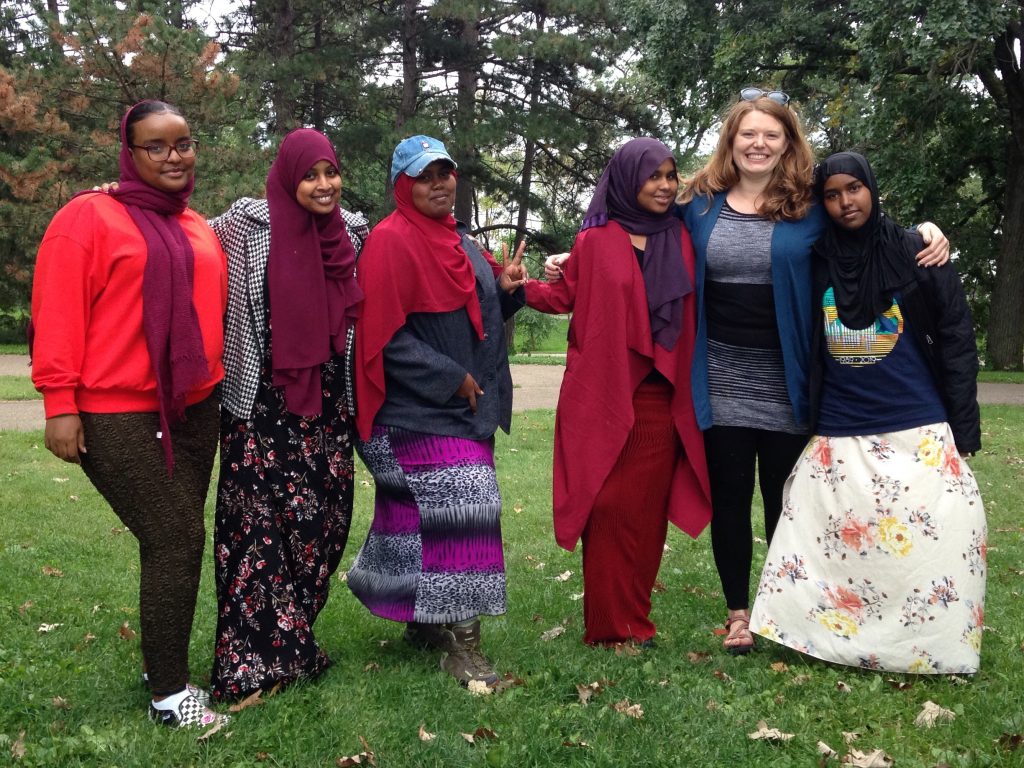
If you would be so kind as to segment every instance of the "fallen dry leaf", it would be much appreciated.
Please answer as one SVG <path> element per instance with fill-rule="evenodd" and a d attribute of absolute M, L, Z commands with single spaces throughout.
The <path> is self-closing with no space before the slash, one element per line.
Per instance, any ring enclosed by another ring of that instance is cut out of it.
<path fill-rule="evenodd" d="M 644 714 L 643 710 L 640 704 L 631 704 L 629 699 L 627 698 L 615 703 L 612 706 L 615 711 L 626 715 L 635 719 L 642 719 Z"/>
<path fill-rule="evenodd" d="M 886 681 L 893 689 L 901 691 L 908 690 L 912 687 L 912 683 L 908 681 L 902 681 L 894 679 L 887 679 Z"/>
<path fill-rule="evenodd" d="M 962 677 L 955 675 L 950 675 L 947 679 L 949 682 L 955 685 L 969 685 L 970 681 Z"/>
<path fill-rule="evenodd" d="M 229 712 L 239 712 L 249 707 L 261 705 L 266 701 L 262 698 L 263 690 L 258 690 L 229 707 Z"/>
<path fill-rule="evenodd" d="M 470 680 L 467 686 L 467 689 L 470 694 L 476 696 L 486 696 L 492 694 L 492 689 L 487 683 L 481 680 Z"/>
<path fill-rule="evenodd" d="M 845 742 L 848 745 L 852 743 L 861 736 L 859 732 L 847 732 L 843 731 L 845 732 L 841 732 Z"/>
<path fill-rule="evenodd" d="M 337 576 L 338 581 L 343 583 L 347 583 L 348 578 L 348 574 L 347 570 L 345 571 L 340 571 Z"/>
<path fill-rule="evenodd" d="M 271 757 L 270 753 L 264 751 L 256 752 L 255 759 L 259 762 L 263 762 L 267 760 Z"/>
<path fill-rule="evenodd" d="M 565 747 L 578 748 L 588 748 L 591 746 L 586 742 L 582 741 L 576 742 L 567 741 L 563 741 L 561 745 Z"/>
<path fill-rule="evenodd" d="M 579 601 L 580 600 L 584 597 L 584 593 L 582 592 L 580 593 L 574 593 L 570 596 L 571 600 L 575 601 Z"/>
<path fill-rule="evenodd" d="M 37 631 L 41 634 L 48 633 L 64 625 L 61 623 L 43 623 L 39 626 Z"/>
<path fill-rule="evenodd" d="M 513 507 L 513 511 L 516 513 L 520 513 L 522 512 L 524 508 L 522 504 L 515 504 Z"/>
<path fill-rule="evenodd" d="M 780 673 L 784 673 L 789 671 L 789 667 L 786 663 L 779 661 L 771 664 L 770 667 L 773 671 Z"/>
<path fill-rule="evenodd" d="M 56 483 L 64 483 L 68 482 L 69 478 L 67 477 L 54 477 L 53 476 L 52 481 Z"/>
<path fill-rule="evenodd" d="M 559 576 L 552 577 L 554 581 L 563 582 L 567 581 L 573 576 L 572 571 L 567 570 L 558 575 Z"/>
<path fill-rule="evenodd" d="M 54 577 L 62 577 L 64 576 L 63 572 L 59 569 L 55 567 L 49 566 L 43 566 L 41 570 L 42 570 L 43 575 Z"/>
<path fill-rule="evenodd" d="M 475 738 L 473 734 L 462 732 L 459 733 L 469 744 L 475 744 Z"/>
<path fill-rule="evenodd" d="M 776 706 L 782 706 L 785 701 L 785 695 L 781 694 L 777 694 L 773 697 L 773 701 Z"/>
<path fill-rule="evenodd" d="M 531 617 L 531 621 L 534 623 L 538 623 L 544 621 L 544 617 L 541 615 L 536 613 Z"/>
<path fill-rule="evenodd" d="M 353 766 L 367 764 L 367 765 L 376 766 L 375 757 L 373 751 L 369 749 L 368 745 L 364 737 L 358 736 L 364 751 L 356 755 L 343 757 L 337 759 L 336 764 L 339 768 L 349 768 Z"/>
<path fill-rule="evenodd" d="M 380 667 L 379 663 L 375 662 L 370 662 L 364 665 L 363 672 L 375 671 L 379 671 Z"/>
<path fill-rule="evenodd" d="M 666 591 L 666 587 L 664 583 L 659 580 L 656 580 L 652 588 L 652 593 L 662 593 Z"/>
<path fill-rule="evenodd" d="M 510 673 L 505 673 L 504 677 L 500 679 L 490 687 L 495 694 L 501 693 L 513 687 L 525 687 L 526 683 L 523 679 L 515 676 Z"/>
<path fill-rule="evenodd" d="M 384 639 L 386 640 L 382 640 L 378 641 L 378 646 L 381 647 L 387 647 L 392 642 L 388 639 Z"/>
<path fill-rule="evenodd" d="M 623 643 L 614 643 L 615 656 L 625 656 L 629 657 L 641 655 L 641 650 L 635 643 L 629 642 Z"/>
<path fill-rule="evenodd" d="M 542 561 L 535 563 L 534 568 L 536 570 L 543 570 L 545 567 L 546 563 Z"/>
<path fill-rule="evenodd" d="M 200 734 L 196 739 L 199 744 L 208 740 L 214 735 L 223 729 L 229 721 L 219 717 L 212 726 Z M 230 732 L 224 734 L 227 738 L 231 733 Z"/>
<path fill-rule="evenodd" d="M 687 657 L 690 662 L 694 664 L 703 663 L 710 661 L 712 657 L 710 653 L 706 652 L 687 652 Z"/>
<path fill-rule="evenodd" d="M 852 692 L 852 688 L 849 685 L 842 681 L 837 681 L 836 685 L 836 689 L 840 692 L 844 693 L 848 693 Z"/>
<path fill-rule="evenodd" d="M 817 752 L 827 758 L 835 758 L 839 756 L 838 753 L 823 741 L 817 741 Z"/>
<path fill-rule="evenodd" d="M 922 709 L 916 717 L 914 723 L 917 727 L 932 728 L 940 721 L 951 722 L 955 719 L 955 713 L 948 709 L 942 707 L 929 700 L 922 705 Z"/>
<path fill-rule="evenodd" d="M 71 710 L 71 705 L 64 697 L 56 696 L 51 699 L 52 704 L 55 709 L 66 710 Z"/>
<path fill-rule="evenodd" d="M 603 688 L 600 682 L 596 681 L 589 684 L 577 684 L 576 687 L 580 703 L 585 706 L 589 703 L 589 701 L 593 696 L 602 692 Z"/>
<path fill-rule="evenodd" d="M 565 626 L 556 626 L 542 633 L 541 638 L 542 641 L 549 641 L 559 636 L 565 632 Z"/>
<path fill-rule="evenodd" d="M 783 742 L 791 740 L 795 734 L 785 733 L 776 728 L 770 728 L 764 720 L 757 722 L 757 730 L 748 734 L 748 738 L 752 740 L 763 740 L 777 742 Z"/>
<path fill-rule="evenodd" d="M 23 729 L 19 733 L 11 748 L 10 752 L 12 759 L 17 760 L 24 758 L 26 751 L 24 741 L 26 733 Z"/>
<path fill-rule="evenodd" d="M 1015 751 L 1023 745 L 1024 745 L 1024 735 L 1018 733 L 1014 734 L 1003 733 L 997 741 L 1000 746 L 1010 751 Z"/>
<path fill-rule="evenodd" d="M 91 612 L 94 614 L 101 610 L 104 606 L 101 604 L 97 604 L 95 605 L 94 605 Z"/>
<path fill-rule="evenodd" d="M 810 675 L 805 673 L 801 673 L 794 676 L 790 681 L 794 685 L 802 685 L 807 682 L 811 679 Z"/>
<path fill-rule="evenodd" d="M 88 644 L 96 640 L 96 636 L 91 633 L 86 633 L 83 637 L 83 643 Z"/>
<path fill-rule="evenodd" d="M 721 670 L 715 669 L 713 675 L 718 679 L 724 682 L 732 682 L 733 678 L 725 672 Z"/>
<path fill-rule="evenodd" d="M 474 735 L 477 739 L 481 739 L 497 740 L 498 738 L 497 734 L 491 728 L 479 727 L 474 731 Z"/>
<path fill-rule="evenodd" d="M 710 699 L 705 703 L 705 708 L 709 711 L 717 711 L 720 707 L 719 703 L 716 700 Z"/>
<path fill-rule="evenodd" d="M 131 629 L 127 621 L 125 621 L 118 630 L 118 634 L 122 640 L 133 640 L 137 635 L 135 631 Z"/>
<path fill-rule="evenodd" d="M 858 750 L 853 750 L 842 757 L 841 762 L 844 765 L 848 765 L 854 768 L 887 768 L 894 764 L 894 760 L 881 749 L 876 749 L 869 753 L 864 753 Z"/>
<path fill-rule="evenodd" d="M 436 734 L 428 732 L 425 728 L 425 724 L 421 724 L 419 727 L 418 736 L 419 740 L 424 742 L 428 742 L 436 739 Z"/>
<path fill-rule="evenodd" d="M 18 611 L 20 615 L 24 615 L 26 611 L 33 607 L 34 603 L 32 600 L 28 600 L 18 607 Z"/>

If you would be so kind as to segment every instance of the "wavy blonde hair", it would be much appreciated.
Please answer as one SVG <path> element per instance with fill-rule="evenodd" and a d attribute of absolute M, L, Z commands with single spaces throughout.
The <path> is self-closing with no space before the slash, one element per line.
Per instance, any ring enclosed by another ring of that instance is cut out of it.
<path fill-rule="evenodd" d="M 805 216 L 813 203 L 813 179 L 814 157 L 813 152 L 805 137 L 795 111 L 786 105 L 781 105 L 765 97 L 752 101 L 739 101 L 730 108 L 724 118 L 717 147 L 708 163 L 692 177 L 684 181 L 685 187 L 680 196 L 680 202 L 688 202 L 699 195 L 705 195 L 709 201 L 714 194 L 728 190 L 739 182 L 740 176 L 732 157 L 733 142 L 738 132 L 740 123 L 749 112 L 757 110 L 779 121 L 783 126 L 787 142 L 787 148 L 775 169 L 763 194 L 763 200 L 758 209 L 759 215 L 770 220 L 798 220 Z"/>

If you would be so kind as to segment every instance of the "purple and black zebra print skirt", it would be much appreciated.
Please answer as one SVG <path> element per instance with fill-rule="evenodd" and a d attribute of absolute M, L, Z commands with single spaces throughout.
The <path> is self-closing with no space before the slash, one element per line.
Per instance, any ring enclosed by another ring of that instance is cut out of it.
<path fill-rule="evenodd" d="M 493 440 L 476 441 L 462 438 L 418 433 L 391 427 L 375 427 L 369 440 L 358 445 L 359 454 L 374 477 L 376 488 L 374 518 L 366 539 L 348 575 L 348 583 L 355 596 L 375 615 L 399 622 L 446 623 L 463 621 L 481 615 L 497 615 L 506 612 L 506 591 L 500 522 L 501 502 L 494 469 Z"/>

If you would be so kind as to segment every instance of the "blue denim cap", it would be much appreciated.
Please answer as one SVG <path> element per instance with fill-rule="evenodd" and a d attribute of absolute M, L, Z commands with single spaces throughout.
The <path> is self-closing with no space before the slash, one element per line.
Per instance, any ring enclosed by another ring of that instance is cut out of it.
<path fill-rule="evenodd" d="M 448 153 L 443 143 L 435 138 L 423 135 L 415 135 L 401 141 L 394 150 L 391 168 L 391 181 L 393 185 L 398 175 L 403 172 L 414 178 L 420 175 L 430 163 L 440 160 L 448 161 L 456 169 L 457 165 Z"/>

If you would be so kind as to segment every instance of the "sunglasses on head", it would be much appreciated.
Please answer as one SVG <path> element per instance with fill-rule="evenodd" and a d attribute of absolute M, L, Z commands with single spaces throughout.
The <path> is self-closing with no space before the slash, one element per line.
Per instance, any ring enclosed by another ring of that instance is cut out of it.
<path fill-rule="evenodd" d="M 778 90 L 766 91 L 756 87 L 745 87 L 740 92 L 740 99 L 746 101 L 755 101 L 760 98 L 764 97 L 780 105 L 786 105 L 790 100 L 790 95 Z"/>

